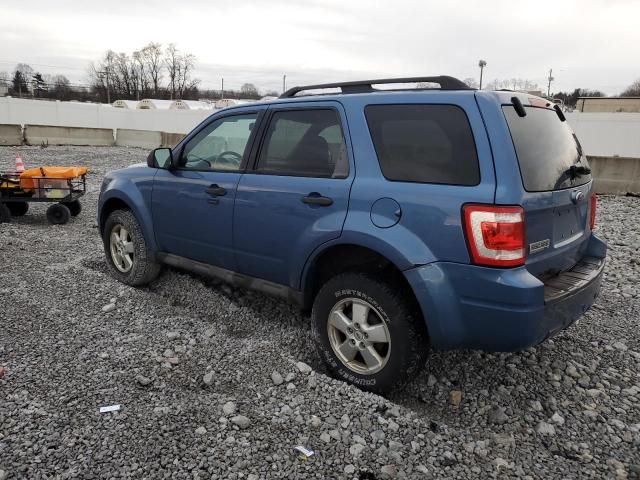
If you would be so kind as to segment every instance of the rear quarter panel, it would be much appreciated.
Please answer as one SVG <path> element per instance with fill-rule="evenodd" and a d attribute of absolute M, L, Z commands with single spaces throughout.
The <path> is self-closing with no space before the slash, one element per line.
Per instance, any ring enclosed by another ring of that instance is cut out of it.
<path fill-rule="evenodd" d="M 352 189 L 348 216 L 345 223 L 343 237 L 375 237 L 378 248 L 387 251 L 386 255 L 402 270 L 437 261 L 468 263 L 469 257 L 462 228 L 461 211 L 462 205 L 469 202 L 492 203 L 494 198 L 495 182 L 492 154 L 484 124 L 472 92 L 445 92 L 437 91 L 366 95 L 345 96 L 343 101 L 346 107 L 351 133 L 357 173 Z M 468 119 L 475 142 L 480 170 L 480 183 L 475 186 L 467 186 L 389 181 L 383 176 L 365 116 L 365 106 L 376 104 L 439 104 L 454 105 L 463 109 Z M 392 198 L 401 205 L 401 218 L 397 224 L 388 228 L 378 228 L 371 221 L 371 211 L 373 203 L 380 198 Z"/>

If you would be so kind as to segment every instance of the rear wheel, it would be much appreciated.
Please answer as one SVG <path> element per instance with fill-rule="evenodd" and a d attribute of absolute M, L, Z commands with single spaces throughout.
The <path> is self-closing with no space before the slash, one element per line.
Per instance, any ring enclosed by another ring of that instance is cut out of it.
<path fill-rule="evenodd" d="M 133 286 L 139 286 L 149 283 L 157 277 L 160 271 L 160 264 L 154 261 L 147 247 L 140 225 L 132 212 L 128 210 L 116 210 L 110 214 L 105 223 L 103 238 L 105 253 L 112 276 L 124 283 Z"/>
<path fill-rule="evenodd" d="M 65 204 L 69 209 L 72 217 L 78 216 L 82 209 L 82 208 L 81 204 L 78 199 L 73 201 Z"/>
<path fill-rule="evenodd" d="M 329 280 L 320 290 L 314 302 L 312 313 L 312 328 L 318 351 L 328 367 L 336 377 L 370 391 L 385 393 L 402 387 L 421 370 L 429 350 L 428 341 L 422 319 L 405 293 L 374 277 L 358 273 L 343 273 Z"/>
<path fill-rule="evenodd" d="M 58 203 L 50 206 L 47 210 L 46 215 L 48 220 L 51 224 L 58 225 L 65 224 L 70 220 L 71 214 L 68 207 L 62 204 Z"/>
<path fill-rule="evenodd" d="M 29 204 L 26 202 L 10 202 L 6 204 L 10 211 L 12 216 L 22 216 L 26 214 L 29 208 Z"/>
<path fill-rule="evenodd" d="M 0 203 L 0 223 L 7 223 L 11 221 L 11 212 L 7 205 L 3 203 Z"/>

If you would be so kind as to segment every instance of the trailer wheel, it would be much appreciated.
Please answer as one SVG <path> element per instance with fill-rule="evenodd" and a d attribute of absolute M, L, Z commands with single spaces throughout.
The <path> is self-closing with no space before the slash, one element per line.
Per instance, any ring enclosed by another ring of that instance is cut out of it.
<path fill-rule="evenodd" d="M 6 204 L 11 213 L 12 216 L 23 216 L 28 212 L 29 208 L 29 204 L 26 202 L 10 202 Z"/>
<path fill-rule="evenodd" d="M 75 217 L 75 216 L 79 215 L 82 209 L 82 208 L 81 204 L 79 200 L 74 200 L 74 201 L 67 203 L 64 204 L 69 208 L 71 216 Z"/>
<path fill-rule="evenodd" d="M 71 213 L 68 207 L 65 205 L 58 203 L 50 206 L 47 210 L 46 215 L 49 222 L 54 225 L 59 224 L 66 224 L 69 220 L 71 216 Z"/>
<path fill-rule="evenodd" d="M 11 212 L 8 207 L 4 203 L 0 203 L 0 223 L 7 223 L 11 221 Z"/>

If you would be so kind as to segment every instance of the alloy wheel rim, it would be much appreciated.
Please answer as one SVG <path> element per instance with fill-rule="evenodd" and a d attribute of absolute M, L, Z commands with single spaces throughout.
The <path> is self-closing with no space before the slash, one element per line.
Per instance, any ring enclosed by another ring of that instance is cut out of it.
<path fill-rule="evenodd" d="M 130 233 L 124 226 L 118 224 L 113 227 L 110 234 L 110 251 L 113 262 L 116 268 L 123 273 L 127 273 L 133 268 L 134 260 L 134 245 Z"/>
<path fill-rule="evenodd" d="M 343 365 L 359 375 L 372 375 L 383 369 L 390 357 L 391 341 L 390 334 L 386 323 L 380 314 L 370 303 L 358 298 L 347 298 L 336 303 L 329 313 L 328 324 L 328 337 L 332 350 Z"/>

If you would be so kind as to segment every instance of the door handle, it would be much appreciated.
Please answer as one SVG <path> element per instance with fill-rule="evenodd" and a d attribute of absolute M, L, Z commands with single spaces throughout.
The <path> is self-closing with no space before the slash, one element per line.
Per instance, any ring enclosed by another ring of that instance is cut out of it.
<path fill-rule="evenodd" d="M 212 184 L 204 191 L 210 195 L 215 196 L 222 196 L 226 195 L 227 191 L 225 188 L 221 187 L 216 184 Z"/>
<path fill-rule="evenodd" d="M 317 192 L 313 192 L 308 195 L 302 198 L 302 202 L 309 205 L 328 206 L 332 205 L 333 201 L 331 198 L 322 196 Z"/>

